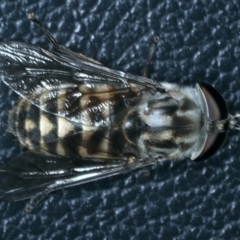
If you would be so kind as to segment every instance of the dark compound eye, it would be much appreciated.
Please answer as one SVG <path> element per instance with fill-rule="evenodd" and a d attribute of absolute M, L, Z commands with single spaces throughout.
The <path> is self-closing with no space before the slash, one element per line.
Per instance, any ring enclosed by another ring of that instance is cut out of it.
<path fill-rule="evenodd" d="M 221 94 L 213 87 L 210 85 L 206 83 L 201 83 L 199 85 L 204 95 L 206 102 L 208 110 L 208 111 L 207 115 L 210 120 L 214 120 L 215 121 L 227 119 L 229 115 L 227 106 L 225 101 Z M 218 149 L 222 147 L 222 146 L 225 141 L 227 134 L 227 132 L 212 132 L 214 133 L 209 133 L 209 134 L 206 140 L 205 145 L 202 151 L 199 156 L 194 160 L 196 161 L 200 161 L 205 160 L 214 154 Z"/>

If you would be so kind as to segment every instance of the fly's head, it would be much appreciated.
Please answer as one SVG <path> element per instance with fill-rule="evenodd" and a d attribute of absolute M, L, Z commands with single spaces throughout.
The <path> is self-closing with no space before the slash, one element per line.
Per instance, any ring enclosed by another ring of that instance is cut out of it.
<path fill-rule="evenodd" d="M 202 147 L 194 160 L 199 161 L 204 160 L 213 155 L 218 149 L 222 147 L 222 146 L 225 141 L 228 132 L 231 127 L 230 124 L 234 125 L 234 118 L 231 119 L 230 115 L 229 115 L 227 106 L 225 101 L 221 94 L 212 86 L 206 83 L 202 83 L 195 86 L 201 95 L 203 100 L 204 114 L 204 128 L 206 133 L 205 138 L 203 142 Z"/>

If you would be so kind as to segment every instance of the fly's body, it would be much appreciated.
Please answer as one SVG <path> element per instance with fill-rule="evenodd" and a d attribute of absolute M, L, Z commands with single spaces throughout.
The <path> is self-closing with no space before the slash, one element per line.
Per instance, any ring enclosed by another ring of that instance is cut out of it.
<path fill-rule="evenodd" d="M 19 140 L 21 144 L 31 150 L 36 150 L 40 148 L 49 153 L 69 157 L 74 157 L 90 159 L 96 158 L 121 160 L 128 161 L 128 158 L 135 159 L 162 159 L 180 159 L 190 157 L 194 160 L 199 152 L 199 136 L 205 136 L 201 134 L 204 127 L 203 121 L 204 117 L 202 107 L 204 103 L 199 90 L 192 88 L 182 88 L 176 85 L 159 84 L 159 90 L 151 90 L 138 88 L 129 86 L 129 90 L 124 92 L 113 86 L 97 84 L 90 86 L 80 86 L 70 91 L 66 91 L 58 90 L 54 92 L 55 103 L 51 102 L 47 103 L 53 105 L 56 109 L 51 108 L 51 113 L 42 110 L 25 99 L 21 99 L 15 108 L 10 112 L 9 119 L 9 129 Z M 61 116 L 56 116 L 53 112 L 57 114 L 58 111 L 65 111 L 64 106 L 72 105 L 73 92 L 77 98 L 74 102 L 74 115 L 68 117 L 74 118 L 74 122 Z M 36 101 L 43 104 L 45 97 L 41 95 Z M 168 92 L 165 91 L 168 85 Z M 172 93 L 173 90 L 178 94 Z M 44 94 L 50 94 L 48 91 Z"/>
<path fill-rule="evenodd" d="M 185 158 L 200 160 L 215 152 L 222 144 L 226 136 L 226 132 L 231 128 L 237 128 L 238 115 L 234 117 L 229 115 L 224 99 L 215 89 L 206 83 L 198 84 L 194 87 L 184 87 L 177 84 L 159 83 L 145 77 L 141 77 L 106 68 L 96 61 L 78 53 L 73 52 L 61 46 L 57 42 L 44 26 L 31 16 L 31 20 L 39 25 L 53 44 L 56 50 L 52 52 L 27 44 L 12 42 L 0 43 L 0 71 L 2 80 L 21 97 L 18 103 L 9 113 L 8 129 L 17 137 L 20 143 L 30 150 L 7 164 L 0 172 L 8 183 L 1 187 L 0 195 L 2 199 L 11 200 L 18 200 L 36 196 L 28 210 L 32 209 L 37 202 L 51 191 L 103 178 L 149 165 L 164 160 L 179 160 Z"/>

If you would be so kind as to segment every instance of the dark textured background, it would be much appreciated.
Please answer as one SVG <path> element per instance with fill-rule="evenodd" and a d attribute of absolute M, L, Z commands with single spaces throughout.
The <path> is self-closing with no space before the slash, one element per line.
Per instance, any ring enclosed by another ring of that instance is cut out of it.
<path fill-rule="evenodd" d="M 15 40 L 35 44 L 47 48 L 51 47 L 41 31 L 27 20 L 26 13 L 34 11 L 38 18 L 47 25 L 61 44 L 82 52 L 102 62 L 106 66 L 140 75 L 154 34 L 159 35 L 161 39 L 151 69 L 151 77 L 158 81 L 179 82 L 185 84 L 193 84 L 203 80 L 215 86 L 223 95 L 228 103 L 230 112 L 235 113 L 240 107 L 240 0 L 151 0 L 115 0 L 51 1 L 43 0 L 38 2 L 34 0 L 16 1 L 0 0 L 0 40 Z M 197 164 L 188 160 L 173 163 L 165 162 L 149 168 L 150 173 L 147 177 L 143 169 L 138 171 L 53 193 L 30 214 L 26 214 L 23 210 L 27 201 L 11 203 L 0 202 L 0 239 L 130 239 L 173 239 L 177 240 L 200 239 L 240 239 L 240 164 L 239 133 L 233 132 L 221 150 L 207 161 Z M 0 158 L 1 164 L 19 154 L 21 150 L 13 136 L 6 132 L 8 110 L 16 100 L 16 96 L 4 84 L 0 83 Z"/>

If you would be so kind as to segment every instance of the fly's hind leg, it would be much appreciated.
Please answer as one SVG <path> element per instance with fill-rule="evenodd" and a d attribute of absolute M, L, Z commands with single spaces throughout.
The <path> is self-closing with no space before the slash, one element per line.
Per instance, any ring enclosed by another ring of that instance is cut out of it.
<path fill-rule="evenodd" d="M 144 77 L 148 77 L 149 65 L 151 64 L 152 58 L 156 50 L 157 44 L 159 40 L 159 37 L 158 36 L 154 36 L 153 40 L 153 44 L 151 46 L 149 50 L 148 57 L 145 64 L 143 71 L 143 75 Z"/>
<path fill-rule="evenodd" d="M 60 45 L 58 42 L 53 36 L 50 32 L 40 21 L 36 19 L 34 13 L 30 13 L 29 15 L 28 13 L 28 19 L 37 25 L 44 33 L 48 39 L 53 45 L 55 49 L 61 52 L 64 52 L 65 54 L 74 55 L 79 58 L 89 62 L 91 62 L 99 65 L 103 65 L 101 63 L 80 53 L 74 52 L 69 49 L 65 48 L 65 47 Z"/>
<path fill-rule="evenodd" d="M 32 212 L 33 209 L 38 205 L 39 205 L 40 202 L 47 196 L 48 196 L 48 193 L 40 195 L 39 195 L 30 199 L 30 201 L 26 204 L 25 209 L 26 212 L 28 213 Z"/>
<path fill-rule="evenodd" d="M 57 41 L 46 27 L 47 26 L 45 26 L 40 22 L 36 19 L 34 13 L 30 13 L 29 15 L 28 13 L 28 19 L 36 24 L 44 33 L 50 42 L 53 44 L 54 48 L 58 49 L 60 46 L 58 42 Z"/>

